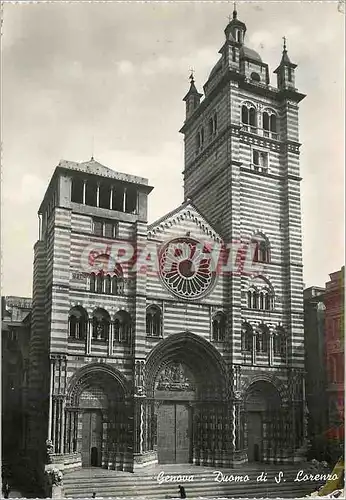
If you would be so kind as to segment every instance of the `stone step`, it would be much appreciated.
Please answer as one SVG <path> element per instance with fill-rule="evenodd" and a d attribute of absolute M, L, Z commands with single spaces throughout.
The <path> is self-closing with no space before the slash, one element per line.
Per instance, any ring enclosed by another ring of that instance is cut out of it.
<path fill-rule="evenodd" d="M 211 479 L 195 478 L 194 482 L 181 482 L 184 486 L 190 497 L 204 496 L 213 497 L 227 496 L 238 497 L 278 497 L 303 496 L 317 489 L 318 485 L 309 482 L 309 484 L 293 482 L 293 478 L 286 476 L 286 481 L 276 485 L 275 480 L 265 483 L 257 483 L 255 479 L 245 483 L 243 482 L 218 483 Z M 132 480 L 128 478 L 120 482 L 115 479 L 104 481 L 105 477 L 100 480 L 91 480 L 87 482 L 84 481 L 72 484 L 64 482 L 65 495 L 71 497 L 91 497 L 94 491 L 98 496 L 108 497 L 113 496 L 125 497 L 142 496 L 150 498 L 162 498 L 176 496 L 179 482 L 158 484 L 156 480 L 148 478 L 145 479 L 132 477 Z"/>

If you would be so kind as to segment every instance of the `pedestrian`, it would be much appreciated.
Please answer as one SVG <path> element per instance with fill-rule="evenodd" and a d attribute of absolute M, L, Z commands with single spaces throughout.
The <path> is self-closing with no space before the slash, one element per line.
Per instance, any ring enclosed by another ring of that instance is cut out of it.
<path fill-rule="evenodd" d="M 96 498 L 96 492 L 93 492 L 92 494 L 92 498 Z"/>
<path fill-rule="evenodd" d="M 179 485 L 178 488 L 179 488 L 180 498 L 183 499 L 187 498 L 186 495 L 185 488 L 183 486 Z"/>
<path fill-rule="evenodd" d="M 3 483 L 2 491 L 5 499 L 9 499 L 10 487 L 7 481 L 5 481 L 4 485 Z"/>

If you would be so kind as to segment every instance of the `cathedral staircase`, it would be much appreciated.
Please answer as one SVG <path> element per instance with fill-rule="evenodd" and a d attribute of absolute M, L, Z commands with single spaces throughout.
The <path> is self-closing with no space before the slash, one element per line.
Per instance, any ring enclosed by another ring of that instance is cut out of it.
<path fill-rule="evenodd" d="M 157 466 L 141 472 L 131 473 L 98 469 L 82 469 L 64 474 L 64 489 L 66 497 L 75 498 L 91 498 L 95 491 L 97 497 L 126 497 L 127 500 L 131 497 L 139 497 L 147 499 L 155 498 L 159 499 L 178 498 L 178 484 L 185 486 L 187 498 L 262 498 L 295 498 L 302 497 L 316 490 L 322 484 L 310 481 L 294 482 L 298 470 L 304 470 L 304 473 L 312 473 L 311 466 L 300 464 L 296 466 L 290 465 L 249 465 L 231 470 L 222 470 L 224 476 L 234 475 L 241 476 L 249 475 L 250 481 L 246 482 L 216 482 L 213 473 L 213 468 L 198 467 L 187 464 L 186 466 L 182 465 Z M 176 476 L 180 474 L 185 476 L 193 475 L 194 481 L 168 482 L 158 483 L 157 476 L 162 471 L 167 475 Z M 256 479 L 262 471 L 267 472 L 268 482 L 257 482 Z M 284 472 L 284 476 L 278 485 L 273 478 L 278 476 L 280 470 Z"/>

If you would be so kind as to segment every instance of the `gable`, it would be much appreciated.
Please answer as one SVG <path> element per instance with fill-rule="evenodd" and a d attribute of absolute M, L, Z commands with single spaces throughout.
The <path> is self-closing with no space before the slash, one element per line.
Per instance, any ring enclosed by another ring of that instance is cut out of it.
<path fill-rule="evenodd" d="M 148 239 L 153 239 L 160 240 L 170 238 L 186 236 L 197 239 L 205 238 L 205 239 L 214 241 L 221 244 L 223 239 L 189 201 L 171 212 L 167 214 L 157 221 L 148 226 Z"/>

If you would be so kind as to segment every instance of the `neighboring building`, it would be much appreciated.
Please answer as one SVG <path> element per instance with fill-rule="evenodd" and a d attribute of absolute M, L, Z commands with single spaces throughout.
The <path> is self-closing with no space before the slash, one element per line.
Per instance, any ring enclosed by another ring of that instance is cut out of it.
<path fill-rule="evenodd" d="M 326 283 L 326 289 L 324 301 L 325 307 L 325 343 L 327 374 L 328 384 L 327 388 L 328 394 L 328 414 L 329 434 L 344 441 L 344 368 L 344 281 L 345 267 L 338 271 L 330 274 L 330 281 Z"/>
<path fill-rule="evenodd" d="M 1 328 L 2 356 L 2 454 L 3 462 L 11 463 L 25 445 L 25 434 L 27 422 L 26 413 L 26 395 L 29 351 L 30 331 L 30 322 L 32 301 L 28 298 L 8 296 L 2 298 L 2 310 L 1 314 L 2 320 Z"/>
<path fill-rule="evenodd" d="M 305 358 L 306 380 L 306 400 L 308 411 L 308 436 L 311 441 L 313 451 L 316 455 L 317 450 L 323 453 L 323 446 L 325 446 L 325 441 L 324 436 L 327 429 L 328 406 L 327 395 L 327 378 L 325 359 L 326 359 L 325 344 L 325 312 L 324 297 L 325 289 L 320 287 L 311 287 L 304 290 L 304 316 L 305 338 Z"/>
<path fill-rule="evenodd" d="M 101 466 L 112 469 L 131 470 L 153 463 L 187 463 L 224 467 L 249 461 L 284 462 L 296 459 L 304 440 L 304 350 L 298 104 L 305 97 L 295 89 L 295 65 L 289 61 L 286 45 L 277 72 L 278 87 L 270 86 L 268 66 L 256 52 L 244 46 L 246 27 L 235 14 L 226 29 L 221 54 L 204 87 L 203 101 L 192 80 L 186 97 L 186 118 L 182 131 L 185 145 L 184 204 L 147 226 L 147 198 L 152 189 L 146 179 L 118 173 L 93 160 L 83 163 L 61 161 L 55 170 L 39 210 L 41 235 L 35 246 L 32 327 L 30 358 L 30 420 L 28 445 L 34 466 L 44 463 L 47 437 L 52 443 L 52 460 L 71 466 Z M 214 272 L 210 256 L 213 248 L 231 242 L 254 245 L 253 265 L 262 267 L 260 274 Z M 159 273 L 131 263 L 114 259 L 114 245 L 124 246 L 129 241 L 139 253 L 148 246 L 159 246 Z"/>

